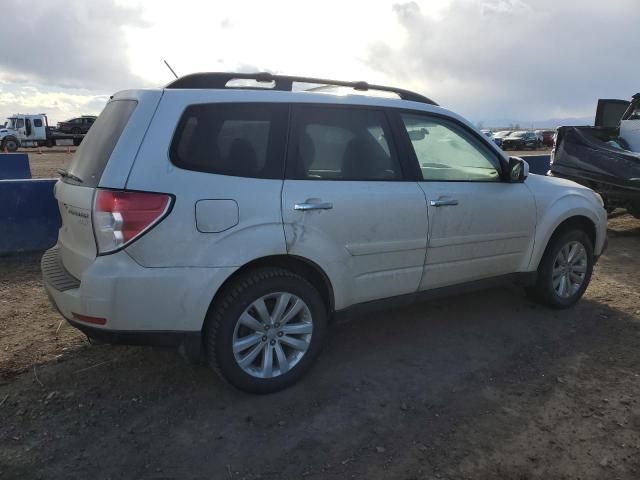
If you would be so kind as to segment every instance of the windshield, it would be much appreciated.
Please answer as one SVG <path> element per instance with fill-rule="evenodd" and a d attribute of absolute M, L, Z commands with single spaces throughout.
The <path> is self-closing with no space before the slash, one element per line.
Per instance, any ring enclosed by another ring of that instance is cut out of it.
<path fill-rule="evenodd" d="M 527 132 L 514 132 L 510 134 L 509 137 L 520 138 L 521 138 L 527 135 Z"/>
<path fill-rule="evenodd" d="M 15 129 L 15 118 L 8 118 L 4 125 L 7 128 Z"/>

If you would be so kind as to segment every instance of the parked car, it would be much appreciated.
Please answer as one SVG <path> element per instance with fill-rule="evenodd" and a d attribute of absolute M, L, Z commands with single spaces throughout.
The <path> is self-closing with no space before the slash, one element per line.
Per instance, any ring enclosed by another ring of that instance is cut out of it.
<path fill-rule="evenodd" d="M 320 352 L 331 318 L 501 283 L 524 285 L 532 298 L 552 308 L 568 308 L 580 299 L 589 283 L 594 264 L 605 247 L 607 218 L 600 197 L 588 188 L 566 180 L 528 174 L 528 164 L 520 158 L 510 158 L 466 120 L 418 94 L 400 89 L 366 84 L 264 74 L 201 73 L 179 78 L 163 89 L 130 90 L 113 95 L 54 188 L 63 223 L 57 244 L 42 259 L 43 282 L 53 303 L 69 323 L 93 338 L 114 343 L 146 343 L 178 346 L 190 358 L 204 357 L 231 385 L 250 392 L 269 393 L 290 386 L 308 370 Z M 334 85 L 365 91 L 380 90 L 396 93 L 400 98 L 293 91 L 295 82 Z M 226 87 L 232 78 L 272 83 L 270 90 Z"/>
<path fill-rule="evenodd" d="M 89 130 L 95 121 L 97 117 L 88 115 L 70 119 L 66 121 L 62 122 L 58 122 L 56 129 L 62 133 L 81 134 L 86 134 Z"/>
<path fill-rule="evenodd" d="M 592 188 L 601 194 L 604 199 L 607 210 L 612 211 L 617 208 L 623 208 L 640 219 L 640 93 L 633 96 L 631 101 L 611 99 L 599 99 L 596 112 L 595 126 L 566 126 L 558 128 L 555 143 L 551 155 L 551 163 L 550 174 L 572 180 Z"/>
<path fill-rule="evenodd" d="M 540 147 L 541 142 L 535 132 L 529 131 L 516 131 L 504 138 L 502 142 L 502 150 L 508 150 L 510 149 L 515 150 L 536 149 Z"/>
<path fill-rule="evenodd" d="M 484 129 L 480 131 L 495 143 L 496 143 L 496 145 L 500 146 L 501 142 L 502 141 L 498 140 L 494 137 L 494 133 L 490 130 L 486 130 Z"/>
<path fill-rule="evenodd" d="M 503 139 L 507 136 L 513 132 L 510 131 L 499 131 L 493 133 L 493 139 L 497 146 L 502 147 Z"/>
<path fill-rule="evenodd" d="M 539 137 L 542 145 L 549 147 L 553 147 L 554 143 L 555 130 L 536 130 L 536 133 Z"/>

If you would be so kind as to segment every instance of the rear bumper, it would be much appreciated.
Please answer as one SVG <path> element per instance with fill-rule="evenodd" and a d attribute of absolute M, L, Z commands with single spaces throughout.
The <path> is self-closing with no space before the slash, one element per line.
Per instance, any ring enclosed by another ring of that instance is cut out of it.
<path fill-rule="evenodd" d="M 179 347 L 183 346 L 189 350 L 199 349 L 201 342 L 201 332 L 159 331 L 129 331 L 105 329 L 92 326 L 73 319 L 67 319 L 68 323 L 84 333 L 90 338 L 104 343 L 126 345 L 140 345 L 170 347 Z"/>
<path fill-rule="evenodd" d="M 139 265 L 124 251 L 111 255 L 96 258 L 83 272 L 81 279 L 76 279 L 66 272 L 55 247 L 44 254 L 42 263 L 43 281 L 51 302 L 71 324 L 93 338 L 110 343 L 165 345 L 179 345 L 199 337 L 208 308 L 215 293 L 235 268 L 146 268 Z M 104 319 L 104 325 L 95 325 L 82 320 L 83 316 Z"/>

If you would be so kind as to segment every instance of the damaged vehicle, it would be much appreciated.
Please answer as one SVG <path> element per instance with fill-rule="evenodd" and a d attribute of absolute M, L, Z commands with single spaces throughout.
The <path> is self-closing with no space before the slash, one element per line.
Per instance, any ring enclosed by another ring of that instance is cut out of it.
<path fill-rule="evenodd" d="M 365 83 L 256 73 L 210 73 L 183 76 L 162 89 L 128 90 L 113 95 L 54 188 L 62 220 L 57 244 L 42 257 L 43 283 L 52 302 L 69 323 L 93 339 L 106 342 L 174 346 L 191 360 L 204 360 L 229 383 L 247 392 L 266 393 L 283 389 L 299 380 L 319 356 L 331 319 L 496 285 L 522 285 L 532 299 L 551 308 L 569 308 L 579 301 L 590 282 L 594 264 L 606 247 L 607 216 L 600 196 L 584 186 L 563 179 L 531 174 L 525 160 L 508 156 L 465 119 L 415 92 Z M 295 90 L 293 83 L 325 85 L 329 92 Z M 254 81 L 256 87 L 232 86 L 237 80 Z M 349 94 L 335 94 L 330 87 L 349 88 Z"/>
<path fill-rule="evenodd" d="M 640 218 L 640 93 L 633 95 L 632 101 L 604 99 L 599 100 L 594 126 L 567 126 L 558 128 L 554 147 L 551 156 L 550 174 L 575 181 L 591 188 L 599 193 L 604 198 L 606 209 L 610 212 L 617 208 L 624 208 L 635 217 Z"/>

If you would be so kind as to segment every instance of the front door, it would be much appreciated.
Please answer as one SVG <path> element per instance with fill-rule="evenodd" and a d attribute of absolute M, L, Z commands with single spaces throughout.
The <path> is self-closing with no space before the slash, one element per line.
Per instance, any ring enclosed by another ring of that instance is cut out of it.
<path fill-rule="evenodd" d="M 501 180 L 498 154 L 479 136 L 465 126 L 438 117 L 419 114 L 400 114 L 400 118 L 415 153 L 415 159 L 419 164 L 422 179 L 419 183 L 427 198 L 430 232 L 424 272 L 420 288 L 427 289 L 462 283 L 520 271 L 528 264 L 536 220 L 536 209 L 533 196 L 524 183 L 506 183 Z"/>
<path fill-rule="evenodd" d="M 425 197 L 417 182 L 405 180 L 384 110 L 353 107 L 315 106 L 297 106 L 293 108 L 287 170 L 282 195 L 282 211 L 288 253 L 314 261 L 326 271 L 334 289 L 336 310 L 353 304 L 417 291 L 421 279 L 426 249 L 428 224 Z"/>

